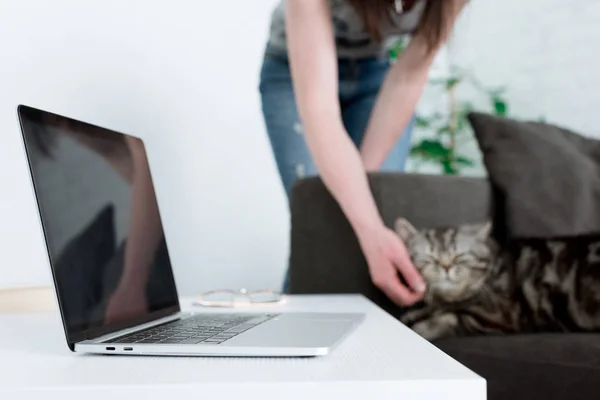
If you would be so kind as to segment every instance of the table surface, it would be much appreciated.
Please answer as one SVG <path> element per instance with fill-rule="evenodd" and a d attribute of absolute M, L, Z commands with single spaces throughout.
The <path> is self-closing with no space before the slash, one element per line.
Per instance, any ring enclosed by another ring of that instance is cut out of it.
<path fill-rule="evenodd" d="M 22 315 L 0 315 L 0 398 L 22 399 L 35 398 L 43 393 L 44 398 L 77 399 L 113 399 L 128 398 L 163 399 L 167 396 L 216 396 L 220 399 L 236 398 L 259 399 L 276 396 L 283 399 L 325 398 L 330 399 L 362 399 L 369 398 L 471 400 L 486 399 L 486 381 L 420 337 L 362 296 L 337 296 L 289 296 L 283 305 L 276 306 L 279 311 L 365 312 L 366 320 L 328 356 L 316 358 L 222 358 L 123 356 L 110 356 L 75 354 L 67 349 L 59 315 L 53 312 Z M 183 299 L 184 308 L 191 308 L 191 302 Z"/>

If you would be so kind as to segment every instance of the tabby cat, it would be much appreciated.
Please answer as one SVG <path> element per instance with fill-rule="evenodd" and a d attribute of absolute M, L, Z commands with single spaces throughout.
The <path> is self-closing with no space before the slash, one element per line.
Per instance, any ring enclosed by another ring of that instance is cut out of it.
<path fill-rule="evenodd" d="M 428 289 L 423 303 L 401 316 L 402 322 L 428 340 L 461 335 L 500 334 L 532 332 L 585 332 L 600 331 L 600 235 L 547 239 L 524 239 L 514 240 L 501 247 L 492 239 L 491 224 L 467 225 L 451 229 L 416 230 L 406 219 L 399 219 L 396 224 L 396 231 L 406 244 L 413 263 L 427 281 Z"/>

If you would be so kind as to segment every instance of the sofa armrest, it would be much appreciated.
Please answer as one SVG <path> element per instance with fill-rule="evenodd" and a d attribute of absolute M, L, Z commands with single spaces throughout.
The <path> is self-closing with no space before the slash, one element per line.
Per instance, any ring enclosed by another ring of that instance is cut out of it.
<path fill-rule="evenodd" d="M 290 292 L 296 294 L 333 293 L 361 293 L 394 315 L 397 309 L 371 282 L 366 262 L 352 228 L 336 202 L 318 177 L 297 181 L 293 189 L 291 204 L 291 223 Z M 485 179 L 393 173 L 378 173 L 369 176 L 371 189 L 380 212 L 386 224 L 391 228 L 398 217 L 405 217 L 418 227 L 450 226 L 465 223 L 481 222 L 489 218 L 491 207 L 491 188 Z"/>

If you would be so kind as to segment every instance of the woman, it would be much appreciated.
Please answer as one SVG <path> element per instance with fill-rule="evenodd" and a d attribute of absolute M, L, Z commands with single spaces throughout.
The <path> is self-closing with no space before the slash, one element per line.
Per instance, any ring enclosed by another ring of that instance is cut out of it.
<path fill-rule="evenodd" d="M 366 258 L 372 280 L 390 299 L 400 306 L 410 306 L 422 298 L 426 289 L 424 281 L 411 263 L 404 245 L 395 233 L 384 225 L 369 189 L 366 173 L 379 170 L 401 171 L 408 154 L 414 110 L 426 83 L 429 69 L 438 49 L 444 44 L 458 15 L 468 0 L 285 0 L 274 12 L 270 37 L 261 74 L 261 90 L 264 118 L 282 181 L 288 196 L 294 181 L 299 178 L 319 174 L 330 192 L 337 201 L 354 229 Z M 383 55 L 385 39 L 397 34 L 411 34 L 411 41 L 397 63 L 391 66 Z M 403 285 L 398 273 L 402 275 L 408 286 Z"/>

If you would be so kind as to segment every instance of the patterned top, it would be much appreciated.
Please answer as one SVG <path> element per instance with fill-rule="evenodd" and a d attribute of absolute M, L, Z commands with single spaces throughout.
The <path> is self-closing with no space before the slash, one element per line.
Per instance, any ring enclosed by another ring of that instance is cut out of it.
<path fill-rule="evenodd" d="M 362 58 L 382 55 L 383 45 L 375 40 L 366 30 L 359 15 L 347 0 L 328 0 L 331 7 L 338 55 L 341 58 Z M 410 34 L 417 28 L 425 5 L 425 0 L 421 0 L 409 11 L 401 14 L 393 13 L 390 23 L 386 23 L 381 29 L 384 38 L 388 39 L 395 36 Z M 285 25 L 285 0 L 282 0 L 273 12 L 269 42 L 269 48 L 287 52 Z"/>

